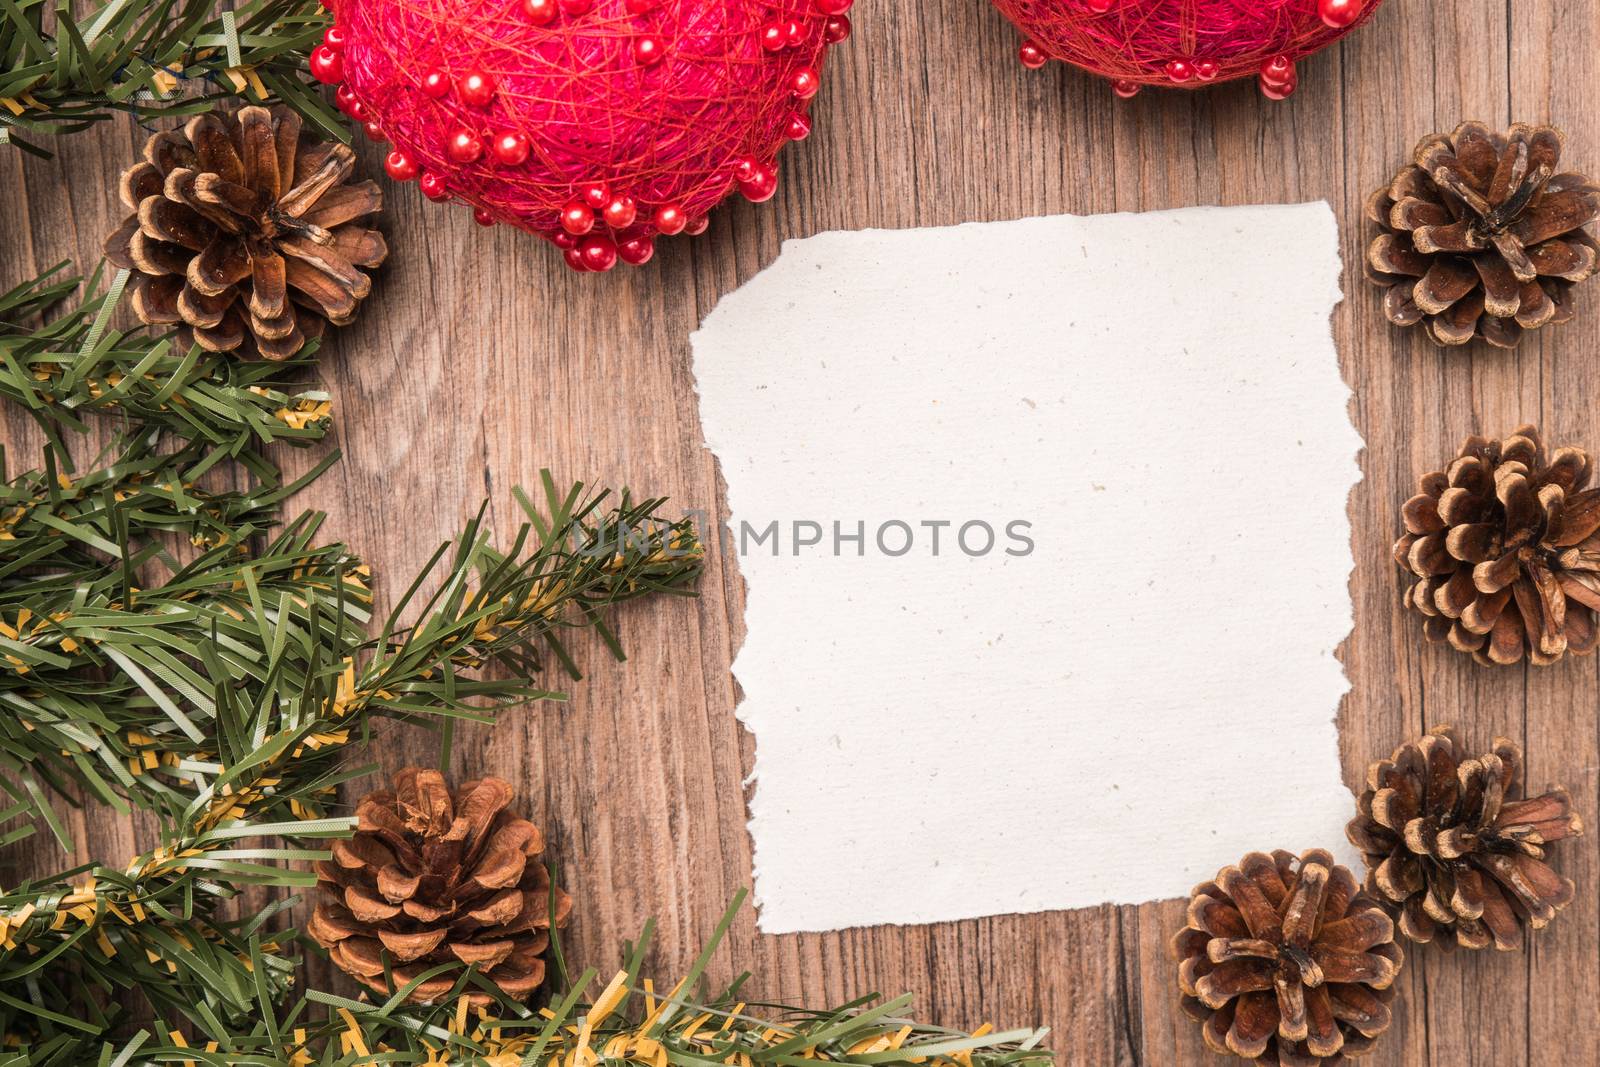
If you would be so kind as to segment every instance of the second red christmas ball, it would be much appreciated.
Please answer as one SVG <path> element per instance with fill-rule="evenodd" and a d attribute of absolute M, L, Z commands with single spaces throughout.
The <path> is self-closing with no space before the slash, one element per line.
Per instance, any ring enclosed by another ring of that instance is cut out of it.
<path fill-rule="evenodd" d="M 1120 96 L 1132 96 L 1145 86 L 1197 89 L 1217 81 L 1255 77 L 1264 95 L 1282 100 L 1297 88 L 1297 62 L 1336 41 L 1376 14 L 1384 0 L 993 0 L 996 7 L 1026 35 L 1018 54 L 1024 66 L 1035 70 L 1055 58 L 1108 78 Z"/>

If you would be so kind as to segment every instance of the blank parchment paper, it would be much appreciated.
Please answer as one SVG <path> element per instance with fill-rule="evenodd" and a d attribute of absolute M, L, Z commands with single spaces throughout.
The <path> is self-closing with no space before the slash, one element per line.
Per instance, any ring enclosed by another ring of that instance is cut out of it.
<path fill-rule="evenodd" d="M 757 750 L 751 818 L 761 929 L 779 932 L 932 921 L 1177 897 L 1251 849 L 1330 847 L 1342 854 L 1352 797 L 1341 781 L 1335 715 L 1347 683 L 1334 651 L 1352 627 L 1350 528 L 1345 510 L 1362 442 L 1351 424 L 1328 318 L 1340 298 L 1337 224 L 1326 203 L 1010 221 L 904 231 L 833 232 L 786 243 L 777 262 L 719 303 L 692 339 L 702 424 L 727 482 L 731 518 L 719 548 L 738 557 L 748 587 L 747 636 L 734 665 Z"/>

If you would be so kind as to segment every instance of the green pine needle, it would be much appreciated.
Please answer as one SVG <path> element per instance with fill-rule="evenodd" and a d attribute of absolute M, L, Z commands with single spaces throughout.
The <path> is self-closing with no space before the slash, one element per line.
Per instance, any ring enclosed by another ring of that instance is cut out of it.
<path fill-rule="evenodd" d="M 331 19 L 318 0 L 242 0 L 220 14 L 212 0 L 107 0 L 87 9 L 53 0 L 0 0 L 0 132 L 10 144 L 39 155 L 48 155 L 40 144 L 47 137 L 80 131 L 121 112 L 145 122 L 163 115 L 193 115 L 209 109 L 216 101 L 238 96 L 258 102 L 275 97 L 291 105 L 330 136 L 348 140 L 346 126 L 317 93 L 308 91 L 303 76 L 306 54 L 317 44 Z"/>

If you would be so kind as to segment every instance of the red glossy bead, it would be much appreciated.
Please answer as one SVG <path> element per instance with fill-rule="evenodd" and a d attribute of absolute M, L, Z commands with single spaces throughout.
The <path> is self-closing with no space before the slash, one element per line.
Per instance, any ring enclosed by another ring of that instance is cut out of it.
<path fill-rule="evenodd" d="M 841 15 L 829 17 L 825 23 L 824 32 L 825 40 L 830 44 L 837 44 L 849 38 L 852 28 L 851 20 L 846 16 Z"/>
<path fill-rule="evenodd" d="M 562 11 L 571 16 L 579 16 L 589 13 L 595 7 L 595 0 L 559 0 Z"/>
<path fill-rule="evenodd" d="M 1200 80 L 1209 82 L 1215 79 L 1219 73 L 1219 66 L 1212 60 L 1197 60 L 1194 65 L 1195 76 Z"/>
<path fill-rule="evenodd" d="M 419 173 L 419 169 L 415 161 L 411 157 L 400 150 L 396 149 L 389 152 L 386 157 L 384 165 L 386 173 L 395 181 L 407 181 L 415 179 Z"/>
<path fill-rule="evenodd" d="M 309 69 L 315 79 L 325 84 L 335 84 L 343 80 L 343 57 L 327 45 L 323 44 L 313 49 L 308 60 Z"/>
<path fill-rule="evenodd" d="M 482 107 L 490 103 L 494 96 L 496 88 L 494 80 L 488 75 L 477 71 L 468 73 L 459 80 L 458 93 L 462 101 L 470 106 Z"/>
<path fill-rule="evenodd" d="M 600 235 L 593 235 L 586 238 L 579 246 L 579 252 L 586 267 L 590 270 L 598 272 L 610 271 L 615 265 L 618 257 L 617 245 L 610 238 Z"/>
<path fill-rule="evenodd" d="M 1283 85 L 1296 79 L 1295 65 L 1292 59 L 1285 55 L 1278 55 L 1266 61 L 1261 67 L 1260 76 L 1263 82 Z"/>
<path fill-rule="evenodd" d="M 740 180 L 739 185 L 740 191 L 748 200 L 758 203 L 767 201 L 776 193 L 778 181 L 776 167 L 756 163 L 748 177 Z"/>
<path fill-rule="evenodd" d="M 376 121 L 366 121 L 363 125 L 363 130 L 367 137 L 372 141 L 382 143 L 388 140 L 381 127 Z"/>
<path fill-rule="evenodd" d="M 783 25 L 776 23 L 772 23 L 763 28 L 761 32 L 761 42 L 763 49 L 769 52 L 776 52 L 785 49 L 789 43 L 785 35 Z"/>
<path fill-rule="evenodd" d="M 697 236 L 706 232 L 709 227 L 709 218 L 705 216 L 701 216 L 690 221 L 683 232 L 691 236 Z"/>
<path fill-rule="evenodd" d="M 355 96 L 353 91 L 347 85 L 340 85 L 335 94 L 335 104 L 340 111 L 355 118 L 355 110 L 361 107 L 360 102 Z"/>
<path fill-rule="evenodd" d="M 1168 78 L 1175 83 L 1184 83 L 1194 77 L 1194 68 L 1189 61 L 1179 58 L 1175 58 L 1167 62 L 1164 69 Z"/>
<path fill-rule="evenodd" d="M 325 31 L 323 40 L 327 47 L 336 52 L 342 52 L 346 44 L 346 34 L 342 27 L 335 25 L 330 27 Z"/>
<path fill-rule="evenodd" d="M 495 217 L 485 209 L 480 207 L 474 209 L 473 214 L 474 221 L 481 226 L 490 227 L 494 225 L 496 221 Z"/>
<path fill-rule="evenodd" d="M 613 199 L 608 185 L 602 182 L 593 182 L 580 187 L 579 192 L 580 199 L 592 209 L 596 211 L 602 211 Z"/>
<path fill-rule="evenodd" d="M 809 37 L 809 33 L 804 23 L 798 20 L 790 19 L 783 24 L 783 31 L 787 44 L 792 47 L 798 47 L 804 44 Z"/>
<path fill-rule="evenodd" d="M 1346 29 L 1355 24 L 1363 16 L 1366 0 L 1319 0 L 1318 9 L 1322 21 L 1332 29 Z"/>
<path fill-rule="evenodd" d="M 549 236 L 549 240 L 559 248 L 564 250 L 577 248 L 578 238 L 571 234 L 564 231 L 559 231 Z"/>
<path fill-rule="evenodd" d="M 1126 99 L 1131 98 L 1139 93 L 1141 89 L 1140 83 L 1125 79 L 1119 79 L 1112 83 L 1113 90 L 1117 96 Z"/>
<path fill-rule="evenodd" d="M 824 15 L 842 15 L 849 11 L 853 5 L 853 0 L 814 0 L 815 8 Z"/>
<path fill-rule="evenodd" d="M 1027 69 L 1034 70 L 1042 68 L 1047 62 L 1049 57 L 1036 43 L 1030 40 L 1025 40 L 1019 47 L 1018 54 L 1020 61 Z"/>
<path fill-rule="evenodd" d="M 1260 80 L 1261 93 L 1269 99 L 1277 101 L 1281 101 L 1292 95 L 1297 87 L 1297 79 L 1292 78 L 1286 82 L 1269 81 L 1263 76 Z"/>
<path fill-rule="evenodd" d="M 454 162 L 464 164 L 475 162 L 480 158 L 483 152 L 483 144 L 480 138 L 470 130 L 460 127 L 449 138 L 446 144 L 446 154 Z"/>
<path fill-rule="evenodd" d="M 617 249 L 619 257 L 625 262 L 634 266 L 640 266 L 648 262 L 653 256 L 655 249 L 653 238 L 645 235 L 630 238 L 620 243 Z"/>
<path fill-rule="evenodd" d="M 1091 13 L 1098 14 L 1105 14 L 1111 11 L 1116 5 L 1116 0 L 1084 0 L 1084 5 Z"/>
<path fill-rule="evenodd" d="M 595 224 L 595 216 L 593 211 L 584 204 L 575 201 L 566 205 L 562 212 L 561 221 L 562 226 L 565 231 L 576 236 L 588 234 L 593 228 Z"/>
<path fill-rule="evenodd" d="M 627 0 L 626 8 L 630 14 L 637 16 L 646 14 L 653 10 L 659 6 L 660 0 Z"/>
<path fill-rule="evenodd" d="M 665 49 L 661 39 L 652 35 L 641 35 L 635 39 L 633 46 L 635 60 L 643 66 L 652 66 L 660 62 L 665 57 Z"/>
<path fill-rule="evenodd" d="M 564 250 L 563 257 L 568 266 L 576 272 L 581 273 L 588 272 L 589 268 L 584 261 L 581 251 L 575 246 Z"/>
<path fill-rule="evenodd" d="M 443 71 L 436 70 L 428 72 L 423 78 L 421 87 L 425 95 L 435 99 L 440 99 L 448 95 L 450 88 L 449 78 Z"/>
<path fill-rule="evenodd" d="M 522 0 L 522 10 L 532 25 L 543 26 L 550 24 L 556 18 L 558 11 L 556 0 Z"/>
<path fill-rule="evenodd" d="M 817 72 L 810 68 L 803 68 L 795 72 L 791 82 L 791 90 L 794 96 L 801 99 L 809 99 L 817 94 L 820 88 L 820 78 Z"/>
<path fill-rule="evenodd" d="M 795 141 L 803 140 L 811 133 L 812 125 L 808 116 L 800 112 L 794 112 L 790 117 L 785 132 L 788 139 Z"/>
<path fill-rule="evenodd" d="M 531 144 L 527 135 L 518 131 L 508 131 L 497 135 L 491 143 L 491 150 L 500 163 L 514 166 L 522 163 L 530 156 Z"/>
<path fill-rule="evenodd" d="M 635 200 L 629 196 L 622 196 L 614 199 L 603 209 L 603 218 L 607 226 L 613 229 L 620 230 L 632 225 L 637 217 L 637 209 Z"/>
<path fill-rule="evenodd" d="M 449 198 L 448 184 L 446 179 L 443 175 L 431 172 L 423 173 L 419 181 L 419 185 L 424 195 L 435 201 L 441 201 Z"/>
<path fill-rule="evenodd" d="M 654 216 L 654 223 L 657 229 L 661 234 L 671 236 L 682 232 L 685 228 L 688 221 L 681 207 L 676 204 L 667 204 L 658 208 Z"/>

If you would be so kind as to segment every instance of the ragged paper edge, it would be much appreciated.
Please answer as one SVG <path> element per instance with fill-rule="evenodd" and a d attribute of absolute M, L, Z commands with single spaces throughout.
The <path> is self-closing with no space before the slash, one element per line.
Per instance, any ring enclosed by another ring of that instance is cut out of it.
<path fill-rule="evenodd" d="M 1344 363 L 1333 327 L 1334 315 L 1346 296 L 1343 289 L 1344 262 L 1337 218 L 1326 199 L 1279 205 L 1204 205 L 1149 212 L 1119 212 L 1087 217 L 1108 218 L 1232 211 L 1237 208 L 1295 210 L 1318 206 L 1328 229 L 1332 260 L 1327 281 L 1328 314 L 1325 337 L 1335 356 L 1334 376 L 1344 392 L 1344 411 L 1355 445 L 1350 456 L 1351 479 L 1345 493 L 1347 610 L 1345 631 L 1327 652 L 1343 684 L 1325 725 L 1330 734 L 1318 750 L 1332 753 L 1337 779 L 1349 790 L 1341 754 L 1339 716 L 1353 687 L 1342 654 L 1355 632 L 1355 490 L 1366 480 L 1362 462 L 1367 446 L 1354 417 L 1355 393 L 1345 376 Z M 734 715 L 755 742 L 751 772 L 742 781 L 748 808 L 746 827 L 752 851 L 752 899 L 757 909 L 757 929 L 766 934 L 821 932 L 879 927 L 921 926 L 1015 915 L 1087 910 L 1108 905 L 1138 905 L 1181 899 L 1180 895 L 1133 900 L 1106 899 L 1065 908 L 1046 905 L 966 917 L 865 923 L 848 926 L 771 925 L 763 885 L 760 833 L 765 801 L 760 781 L 764 757 L 759 735 L 744 709 L 747 702 L 740 665 L 747 649 L 755 605 L 763 590 L 730 555 L 747 591 L 741 616 L 746 630 L 729 668 L 739 688 Z M 828 231 L 783 240 L 777 257 L 733 291 L 722 296 L 689 339 L 692 354 L 698 337 L 728 306 L 754 298 L 757 285 L 784 256 L 797 256 L 820 267 L 828 244 L 854 235 L 882 235 L 894 240 L 928 230 L 962 230 L 974 227 L 1024 227 L 1049 216 L 1028 216 L 1010 220 L 971 221 L 949 226 Z M 1313 848 L 1324 848 L 1361 880 L 1365 874 L 1363 858 L 1341 831 L 1334 840 L 1303 842 L 1261 841 L 1257 851 L 1287 850 L 1298 854 Z M 704 449 L 711 454 L 727 495 L 727 523 L 736 529 L 741 518 L 734 481 L 727 479 L 715 432 L 707 425 L 697 372 L 691 365 L 691 376 L 701 423 Z M 1217 870 L 1236 863 L 1243 855 L 1218 854 Z M 1356 794 L 1352 791 L 1350 811 L 1354 815 Z"/>

